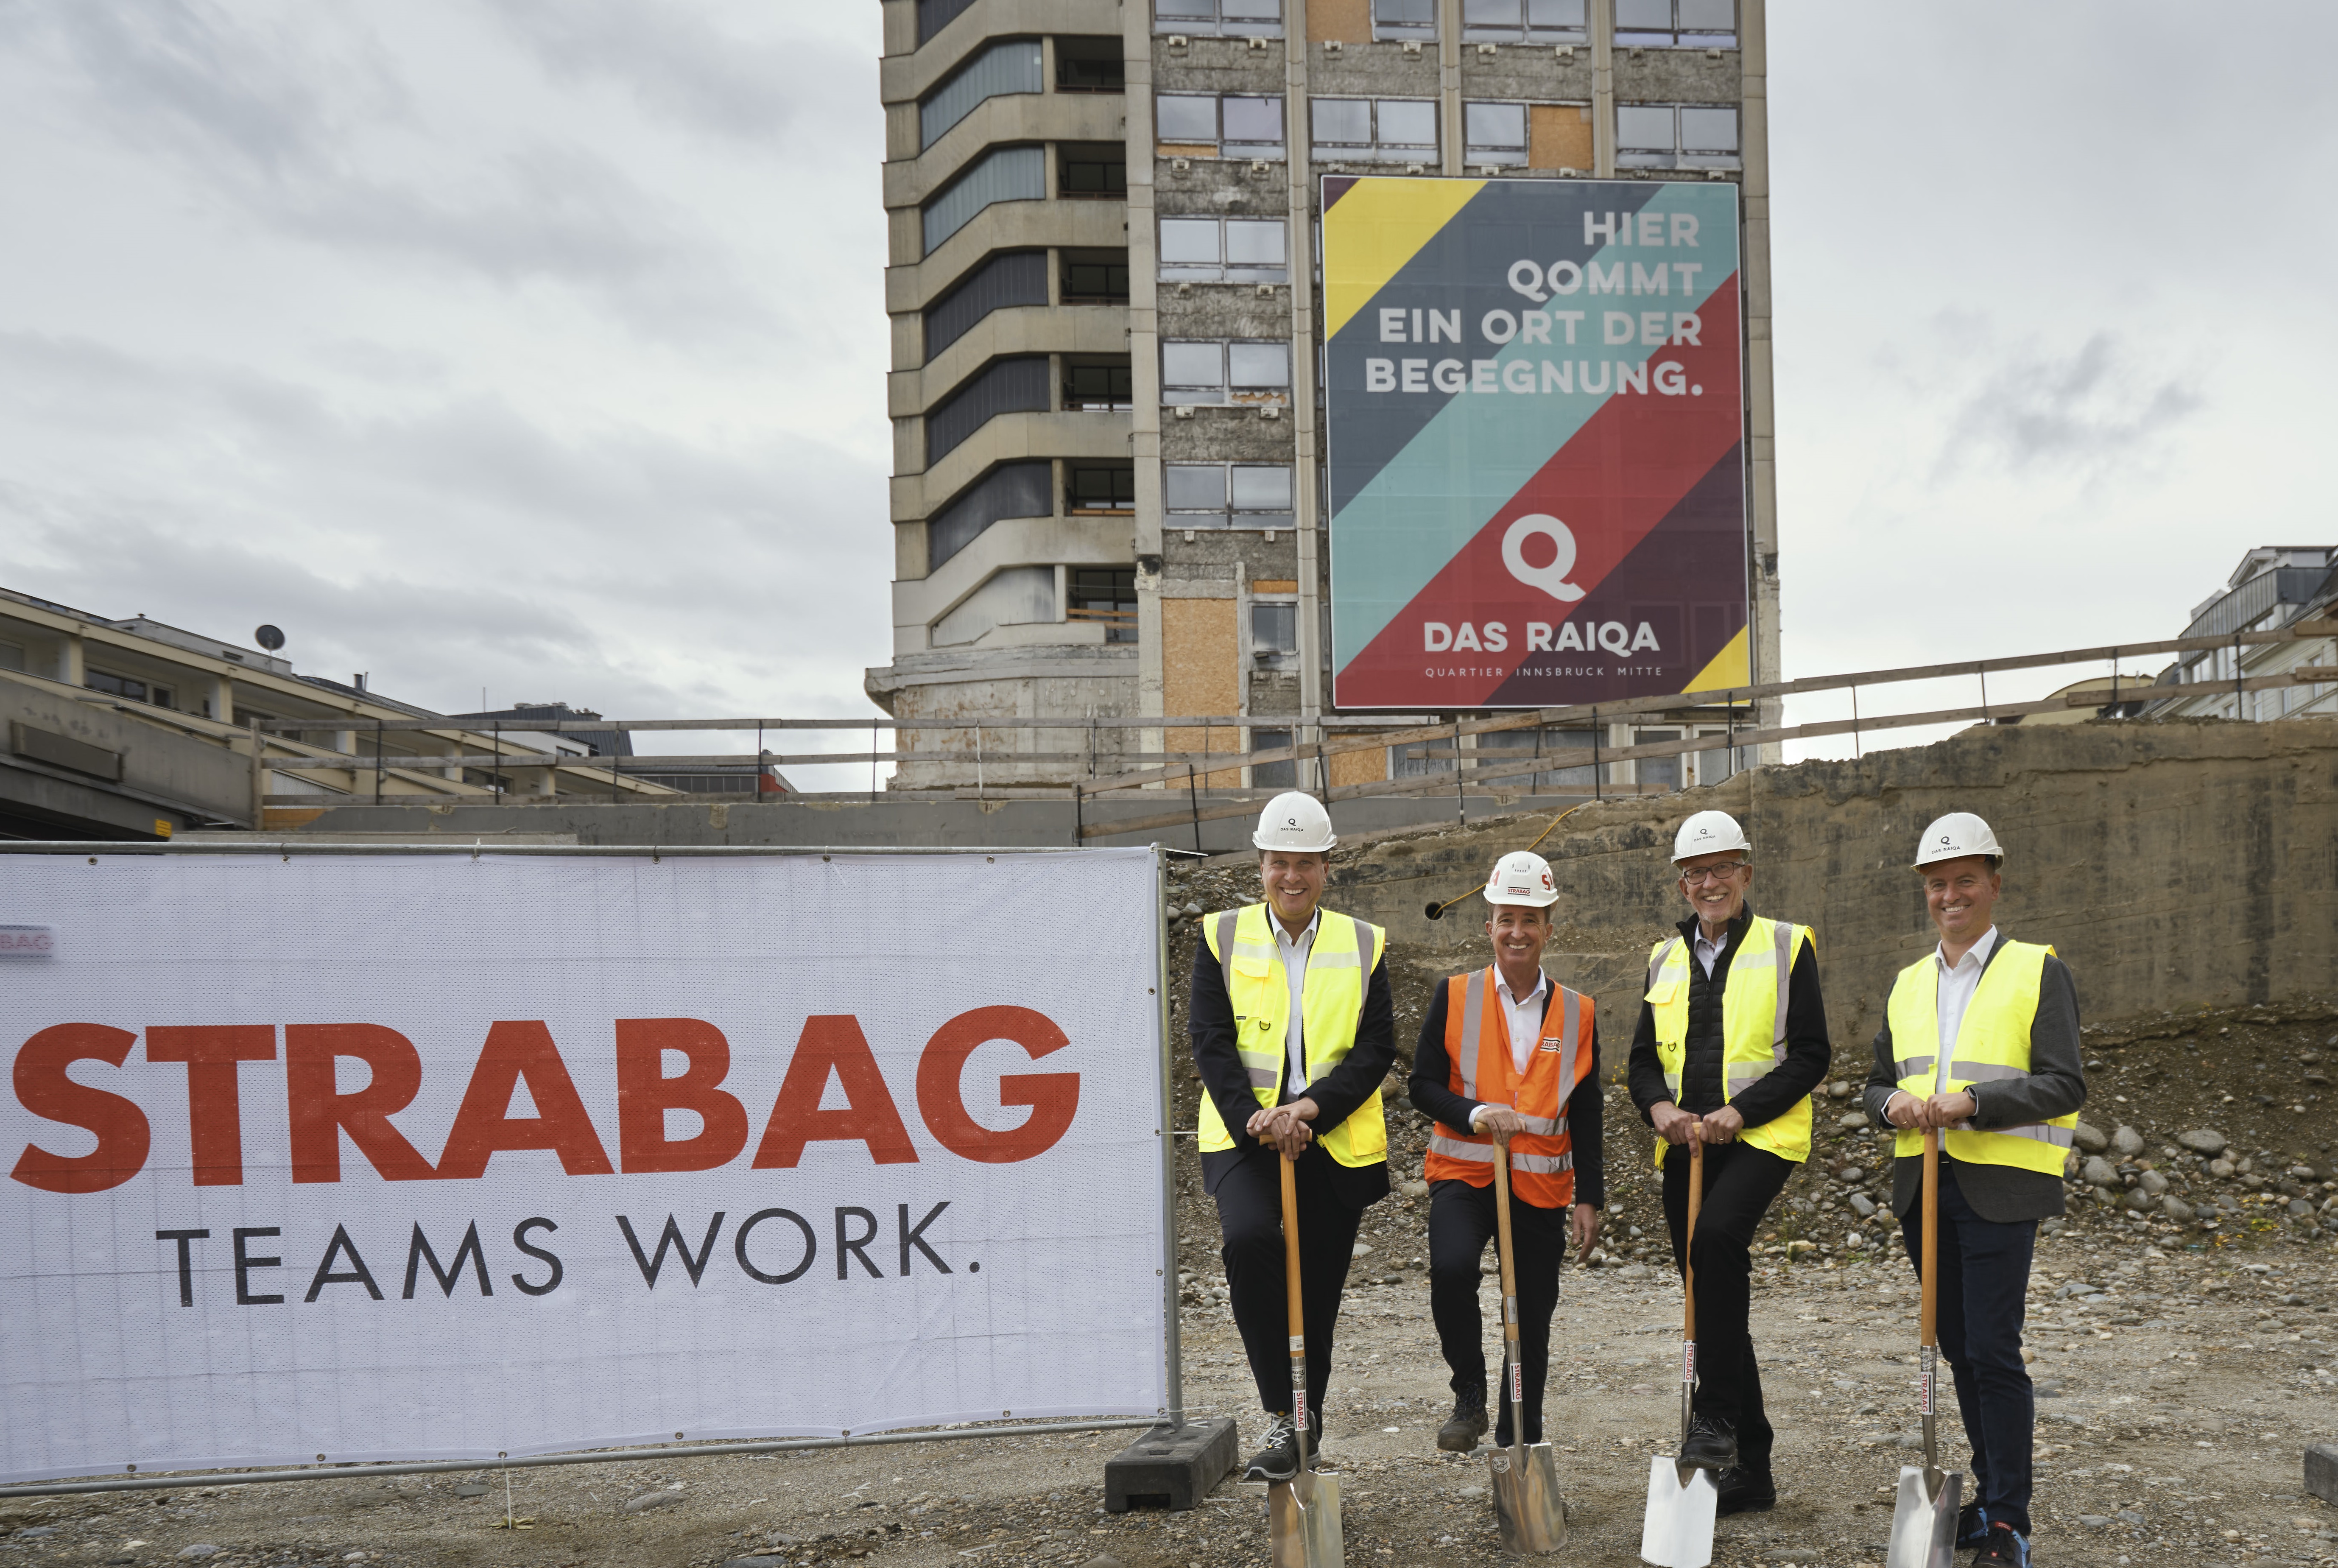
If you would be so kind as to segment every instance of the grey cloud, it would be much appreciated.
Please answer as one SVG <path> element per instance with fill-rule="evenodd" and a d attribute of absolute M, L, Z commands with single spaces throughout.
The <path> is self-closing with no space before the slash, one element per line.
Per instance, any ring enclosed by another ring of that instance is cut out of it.
<path fill-rule="evenodd" d="M 2137 367 L 2114 334 L 2097 330 L 2068 354 L 2026 356 L 2000 360 L 1953 416 L 1942 455 L 1943 466 L 1963 459 L 1976 449 L 1993 453 L 2019 471 L 2049 468 L 2094 470 L 2109 462 L 2139 456 L 2205 404 L 2190 385 L 2192 377 Z"/>
<path fill-rule="evenodd" d="M 622 86 L 646 109 L 674 123 L 733 137 L 769 139 L 801 119 L 818 121 L 836 113 L 875 119 L 870 63 L 797 27 L 771 38 L 753 38 L 721 29 L 700 9 L 634 0 L 487 0 L 493 12 L 555 75 L 571 80 L 602 80 Z"/>

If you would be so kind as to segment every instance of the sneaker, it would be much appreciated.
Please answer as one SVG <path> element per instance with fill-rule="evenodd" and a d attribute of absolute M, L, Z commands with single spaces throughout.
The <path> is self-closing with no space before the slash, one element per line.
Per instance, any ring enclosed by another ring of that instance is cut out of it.
<path fill-rule="evenodd" d="M 1453 1415 L 1437 1434 L 1437 1446 L 1443 1451 L 1466 1454 L 1473 1452 L 1488 1430 L 1488 1421 L 1485 1403 L 1482 1396 L 1473 1401 L 1466 1395 L 1458 1398 Z"/>
<path fill-rule="evenodd" d="M 1288 1414 L 1275 1414 L 1264 1439 L 1264 1446 L 1249 1461 L 1243 1479 L 1273 1483 L 1290 1481 L 1298 1470 L 1298 1435 Z M 1318 1431 L 1311 1429 L 1306 1434 L 1306 1452 L 1311 1462 L 1317 1456 L 1320 1446 Z"/>
<path fill-rule="evenodd" d="M 1701 1415 L 1694 1417 L 1677 1462 L 1682 1467 L 1701 1468 L 1720 1472 L 1734 1466 L 1737 1459 L 1737 1446 L 1732 1424 L 1715 1417 Z"/>
<path fill-rule="evenodd" d="M 1766 1466 L 1757 1470 L 1744 1465 L 1734 1465 L 1719 1472 L 1714 1478 L 1718 1495 L 1716 1516 L 1771 1510 L 1776 1504 L 1774 1483 Z"/>
<path fill-rule="evenodd" d="M 1249 1462 L 1244 1474 L 1244 1480 L 1275 1483 L 1290 1481 L 1296 1475 L 1299 1461 L 1298 1435 L 1288 1414 L 1276 1414 L 1264 1437 L 1264 1445 Z"/>
<path fill-rule="evenodd" d="M 1983 1544 L 1989 1531 L 1985 1509 L 1976 1504 L 1966 1504 L 1960 1511 L 1956 1530 L 1955 1548 L 1960 1551 L 1974 1551 Z"/>
<path fill-rule="evenodd" d="M 1987 1533 L 1987 1537 L 1973 1560 L 1974 1568 L 2029 1568 L 2030 1553 L 2028 1540 L 2005 1523 L 1992 1524 Z"/>

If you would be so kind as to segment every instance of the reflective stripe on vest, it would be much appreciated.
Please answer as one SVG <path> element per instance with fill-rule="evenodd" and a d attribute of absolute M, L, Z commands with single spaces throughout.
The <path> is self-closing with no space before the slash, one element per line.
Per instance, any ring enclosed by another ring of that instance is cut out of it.
<path fill-rule="evenodd" d="M 1259 903 L 1212 915 L 1203 925 L 1205 943 L 1218 961 L 1236 1025 L 1236 1047 L 1249 1088 L 1262 1108 L 1279 1104 L 1288 1070 L 1289 982 L 1266 904 Z M 1352 1050 L 1369 978 L 1385 950 L 1385 934 L 1379 927 L 1323 909 L 1302 985 L 1304 1065 L 1310 1081 L 1319 1080 Z M 1317 1133 L 1327 1152 L 1344 1166 L 1377 1164 L 1385 1159 L 1386 1128 L 1378 1090 L 1343 1122 Z M 1235 1146 L 1213 1099 L 1204 1094 L 1199 1113 L 1200 1149 L 1217 1152 Z"/>
<path fill-rule="evenodd" d="M 1938 1037 L 1939 969 L 1931 953 L 1900 972 L 1886 1005 L 1901 1090 L 1920 1099 L 1963 1090 L 1977 1082 L 2011 1082 L 2029 1077 L 2029 1035 L 2037 1014 L 2044 962 L 2052 947 L 2002 940 L 1986 965 L 1950 1050 L 1944 1083 L 1938 1070 L 1941 1044 Z M 2074 1141 L 2077 1112 L 2048 1120 L 1983 1129 L 1964 1122 L 1949 1128 L 1942 1145 L 1950 1157 L 1968 1163 L 2005 1165 L 2058 1176 Z M 1921 1133 L 1902 1129 L 1895 1138 L 1895 1154 L 1914 1155 L 1921 1151 Z"/>
<path fill-rule="evenodd" d="M 1593 1014 L 1591 1000 L 1554 982 L 1542 1013 L 1542 1030 L 1521 1078 L 1512 1051 L 1508 1015 L 1496 992 L 1499 977 L 1492 968 L 1445 981 L 1449 1088 L 1465 1099 L 1514 1109 L 1525 1126 L 1508 1143 L 1512 1188 L 1522 1200 L 1539 1208 L 1563 1208 L 1573 1199 L 1571 1134 L 1565 1119 L 1567 1105 L 1583 1073 Z M 1458 1179 L 1480 1188 L 1491 1182 L 1496 1148 L 1492 1136 L 1439 1122 L 1431 1134 L 1425 1173 L 1430 1180 Z"/>
<path fill-rule="evenodd" d="M 1785 1060 L 1790 979 L 1797 944 L 1815 942 L 1809 928 L 1754 916 L 1749 921 L 1740 948 L 1731 962 L 1722 998 L 1723 1089 L 1725 1103 L 1764 1078 Z M 1681 1093 L 1686 1052 L 1688 966 L 1695 959 L 1687 939 L 1676 935 L 1654 944 L 1649 961 L 1646 1001 L 1655 1011 L 1659 1060 L 1670 1097 L 1677 1103 Z M 1744 1130 L 1739 1139 L 1798 1163 L 1809 1158 L 1813 1116 L 1807 1095 L 1773 1120 Z M 1750 1011 L 1765 1004 L 1772 1010 L 1765 1039 L 1753 1021 Z M 1667 1146 L 1660 1139 L 1655 1142 L 1655 1164 L 1662 1168 Z"/>

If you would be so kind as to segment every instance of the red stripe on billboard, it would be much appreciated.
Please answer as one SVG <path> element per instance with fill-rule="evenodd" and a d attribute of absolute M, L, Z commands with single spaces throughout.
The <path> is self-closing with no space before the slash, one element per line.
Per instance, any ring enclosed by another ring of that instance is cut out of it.
<path fill-rule="evenodd" d="M 1612 393 L 1594 416 L 1432 578 L 1340 674 L 1341 681 L 1367 678 L 1378 705 L 1437 709 L 1481 705 L 1530 655 L 1534 628 L 1557 629 L 1742 439 L 1737 279 L 1733 273 L 1704 303 L 1705 344 L 1661 349 L 1647 360 L 1649 392 Z M 1660 367 L 1677 363 L 1685 379 L 1681 392 L 1665 396 L 1655 390 Z M 1575 551 L 1571 570 L 1553 571 L 1566 548 L 1561 531 Z M 1511 527 L 1531 518 L 1555 519 L 1561 529 L 1525 523 L 1514 540 Z M 1507 563 L 1510 558 L 1543 586 L 1525 580 Z M 1685 656 L 1665 648 L 1663 663 Z"/>

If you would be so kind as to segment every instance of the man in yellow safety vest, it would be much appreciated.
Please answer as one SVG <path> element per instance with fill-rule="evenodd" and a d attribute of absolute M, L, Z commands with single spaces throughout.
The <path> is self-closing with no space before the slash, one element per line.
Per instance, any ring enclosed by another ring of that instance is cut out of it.
<path fill-rule="evenodd" d="M 1770 1464 L 1773 1441 L 1750 1335 L 1751 1244 L 1771 1204 L 1812 1148 L 1812 1092 L 1825 1077 L 1832 1054 L 1811 928 L 1756 916 L 1745 900 L 1754 873 L 1742 826 L 1724 812 L 1704 810 L 1686 818 L 1676 836 L 1673 856 L 1691 913 L 1674 936 L 1655 943 L 1628 1067 L 1630 1092 L 1657 1135 L 1656 1156 L 1676 1268 L 1693 1260 L 1699 1375 L 1680 1463 L 1714 1471 L 1721 1514 L 1768 1509 L 1776 1502 Z M 1704 1145 L 1704 1186 L 1695 1236 L 1685 1235 L 1691 1142 Z"/>
<path fill-rule="evenodd" d="M 1279 1158 L 1295 1165 L 1307 1386 L 1305 1436 L 1311 1458 L 1320 1439 L 1333 1331 L 1363 1209 L 1390 1191 L 1380 1085 L 1394 1059 L 1393 1010 L 1381 929 L 1321 907 L 1329 853 L 1336 842 L 1326 809 L 1311 796 L 1290 791 L 1267 803 L 1255 833 L 1264 901 L 1204 917 L 1191 983 L 1188 1031 L 1203 1092 L 1198 1120 L 1203 1183 L 1218 1205 L 1231 1304 L 1269 1424 L 1263 1445 L 1246 1469 L 1248 1480 L 1284 1481 L 1296 1473 L 1300 1454 L 1292 1403 Z"/>
<path fill-rule="evenodd" d="M 1989 824 L 1972 813 L 1950 813 L 1924 830 L 1914 863 L 1939 939 L 1937 949 L 1901 971 L 1891 993 L 1864 1097 L 1871 1117 L 1896 1129 L 1893 1207 L 1911 1263 L 1921 1264 L 1920 1175 L 1924 1129 L 1942 1132 L 1938 1200 L 1937 1326 L 1973 1456 L 1974 1495 L 1959 1522 L 1959 1544 L 1978 1550 L 1974 1568 L 2028 1568 L 2035 1413 L 2033 1390 L 2021 1354 L 2026 1296 L 2039 1219 L 2065 1212 L 2063 1170 L 2086 1090 L 2073 977 L 2049 946 L 2006 938 L 1993 925 L 2004 853 Z"/>

